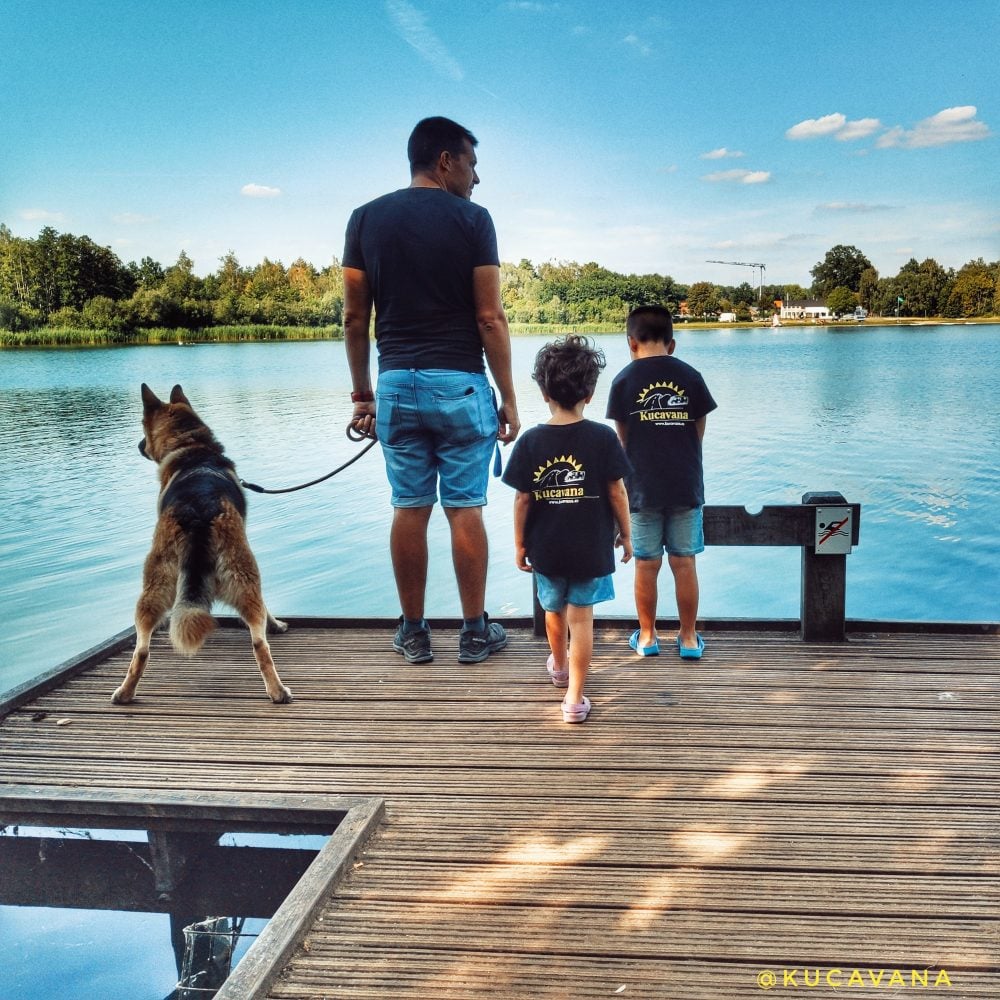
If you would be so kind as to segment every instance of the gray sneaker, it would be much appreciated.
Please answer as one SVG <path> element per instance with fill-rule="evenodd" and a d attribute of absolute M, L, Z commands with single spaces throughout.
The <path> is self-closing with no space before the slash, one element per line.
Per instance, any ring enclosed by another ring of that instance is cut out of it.
<path fill-rule="evenodd" d="M 505 648 L 508 643 L 507 635 L 504 629 L 499 623 L 491 622 L 488 615 L 484 615 L 486 625 L 483 631 L 476 631 L 469 629 L 464 629 L 460 632 L 458 662 L 463 663 L 472 663 L 481 662 L 487 659 L 489 655 Z"/>
<path fill-rule="evenodd" d="M 431 647 L 431 635 L 428 627 L 408 632 L 404 632 L 402 617 L 400 623 L 393 640 L 393 649 L 404 657 L 408 663 L 417 664 L 433 661 L 433 653 Z"/>

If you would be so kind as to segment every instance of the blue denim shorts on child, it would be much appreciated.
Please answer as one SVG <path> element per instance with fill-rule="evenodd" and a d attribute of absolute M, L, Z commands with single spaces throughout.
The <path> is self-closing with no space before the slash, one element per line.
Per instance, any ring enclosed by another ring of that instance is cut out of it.
<path fill-rule="evenodd" d="M 379 374 L 376 393 L 376 432 L 382 448 L 394 507 L 413 508 L 433 505 L 439 496 L 444 507 L 479 507 L 485 505 L 491 458 L 495 449 L 499 424 L 492 391 L 485 375 L 457 371 L 403 369 Z"/>
<path fill-rule="evenodd" d="M 615 599 L 612 575 L 580 580 L 572 580 L 562 577 L 545 576 L 536 570 L 534 573 L 539 604 L 545 611 L 560 612 L 568 603 L 580 608 Z"/>
<path fill-rule="evenodd" d="M 704 551 L 703 518 L 701 506 L 693 507 L 678 507 L 652 508 L 631 512 L 632 538 L 635 559 L 660 559 L 664 552 L 677 556 L 693 556 Z"/>

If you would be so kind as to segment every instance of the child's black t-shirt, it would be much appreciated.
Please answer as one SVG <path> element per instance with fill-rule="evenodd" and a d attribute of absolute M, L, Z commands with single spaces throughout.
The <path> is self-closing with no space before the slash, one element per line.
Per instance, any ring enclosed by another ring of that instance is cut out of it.
<path fill-rule="evenodd" d="M 615 432 L 610 427 L 586 419 L 566 425 L 539 425 L 528 430 L 518 439 L 503 476 L 503 482 L 533 497 L 526 524 L 525 543 L 532 566 L 544 575 L 580 580 L 604 576 L 614 572 L 615 521 L 609 498 L 609 484 L 625 477 L 629 469 L 628 461 Z"/>

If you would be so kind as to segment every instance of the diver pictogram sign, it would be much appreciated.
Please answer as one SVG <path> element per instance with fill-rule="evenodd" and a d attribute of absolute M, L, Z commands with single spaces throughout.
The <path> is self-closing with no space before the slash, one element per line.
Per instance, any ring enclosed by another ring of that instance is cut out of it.
<path fill-rule="evenodd" d="M 816 530 L 814 546 L 816 554 L 847 554 L 851 553 L 853 532 L 852 507 L 848 506 L 839 507 L 817 507 L 815 512 L 816 516 Z"/>

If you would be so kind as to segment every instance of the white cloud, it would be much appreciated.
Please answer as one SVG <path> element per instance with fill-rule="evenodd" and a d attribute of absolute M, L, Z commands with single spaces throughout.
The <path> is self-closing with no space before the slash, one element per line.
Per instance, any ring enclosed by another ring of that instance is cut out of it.
<path fill-rule="evenodd" d="M 977 110 L 976 106 L 959 106 L 945 109 L 917 123 L 913 129 L 908 131 L 901 126 L 891 128 L 879 138 L 876 144 L 879 148 L 925 148 L 955 143 L 983 140 L 991 135 L 989 127 L 976 119 Z"/>
<path fill-rule="evenodd" d="M 51 222 L 62 223 L 66 221 L 66 216 L 62 213 L 49 211 L 42 209 L 25 209 L 18 214 L 22 220 L 32 222 Z"/>
<path fill-rule="evenodd" d="M 426 15 L 405 0 L 386 0 L 386 8 L 401 37 L 410 45 L 442 75 L 455 81 L 463 80 L 464 72 L 443 43 L 428 25 Z"/>
<path fill-rule="evenodd" d="M 786 130 L 786 138 L 793 140 L 809 140 L 831 136 L 839 141 L 852 141 L 868 137 L 884 127 L 878 118 L 865 118 L 849 121 L 843 113 L 834 113 L 814 119 L 807 119 Z"/>
<path fill-rule="evenodd" d="M 745 155 L 742 151 L 730 150 L 725 147 L 722 147 L 700 155 L 700 159 L 712 160 L 730 158 L 740 158 Z"/>
<path fill-rule="evenodd" d="M 770 171 L 752 171 L 740 169 L 726 170 L 702 176 L 702 180 L 714 183 L 738 183 L 750 185 L 770 182 L 771 175 Z"/>
<path fill-rule="evenodd" d="M 793 140 L 811 139 L 834 134 L 847 124 L 846 116 L 840 113 L 835 113 L 815 119 L 807 119 L 793 126 L 786 131 L 786 138 Z"/>
<path fill-rule="evenodd" d="M 241 188 L 241 195 L 253 198 L 274 198 L 280 196 L 282 192 L 279 188 L 261 185 L 254 183 L 248 183 Z"/>
<path fill-rule="evenodd" d="M 851 141 L 867 137 L 883 127 L 879 119 L 875 118 L 865 118 L 847 122 L 833 135 L 837 141 Z"/>

